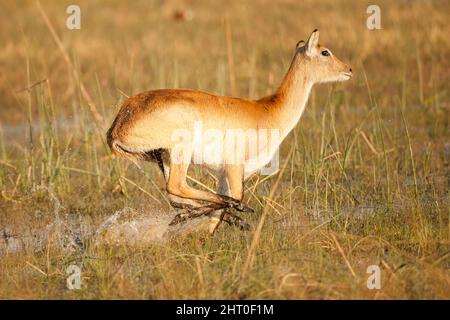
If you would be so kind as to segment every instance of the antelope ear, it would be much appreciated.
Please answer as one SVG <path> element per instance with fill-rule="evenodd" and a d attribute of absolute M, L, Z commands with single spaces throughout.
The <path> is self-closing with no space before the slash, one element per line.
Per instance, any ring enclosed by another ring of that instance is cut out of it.
<path fill-rule="evenodd" d="M 297 43 L 296 48 L 297 49 L 304 46 L 305 45 L 305 41 L 303 40 L 301 40 Z"/>
<path fill-rule="evenodd" d="M 315 29 L 311 34 L 305 45 L 306 50 L 306 54 L 310 56 L 311 55 L 313 54 L 315 48 L 317 47 L 319 38 L 319 33 L 318 29 Z"/>

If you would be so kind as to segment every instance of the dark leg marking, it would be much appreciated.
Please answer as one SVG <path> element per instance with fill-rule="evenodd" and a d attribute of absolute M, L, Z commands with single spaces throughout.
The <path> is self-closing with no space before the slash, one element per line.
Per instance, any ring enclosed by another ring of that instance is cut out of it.
<path fill-rule="evenodd" d="M 144 159 L 148 161 L 156 161 L 158 165 L 164 176 L 165 176 L 164 165 L 162 155 L 162 153 L 166 151 L 166 150 L 161 148 L 159 149 L 155 149 L 144 153 Z"/>
<path fill-rule="evenodd" d="M 246 231 L 250 230 L 250 224 L 244 219 L 243 219 L 236 215 L 226 210 L 225 210 L 221 217 L 221 220 L 226 222 L 227 224 L 239 227 L 241 230 L 245 230 Z"/>
<path fill-rule="evenodd" d="M 242 212 L 248 212 L 253 213 L 254 211 L 253 209 L 247 206 L 240 201 L 231 197 L 224 195 L 220 195 L 220 196 L 225 203 L 227 203 L 228 206 Z"/>
<path fill-rule="evenodd" d="M 199 207 L 184 208 L 185 211 L 176 215 L 173 220 L 168 224 L 171 225 L 175 225 L 184 221 L 195 218 L 205 215 L 207 215 L 216 210 L 223 209 L 224 207 L 223 205 L 213 204 L 211 205 L 210 205 Z"/>

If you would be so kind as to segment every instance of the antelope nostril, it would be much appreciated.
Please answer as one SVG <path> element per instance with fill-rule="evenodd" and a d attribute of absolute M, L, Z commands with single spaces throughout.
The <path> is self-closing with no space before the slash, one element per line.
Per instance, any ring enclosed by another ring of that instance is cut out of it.
<path fill-rule="evenodd" d="M 349 71 L 352 72 L 352 68 L 349 68 Z"/>

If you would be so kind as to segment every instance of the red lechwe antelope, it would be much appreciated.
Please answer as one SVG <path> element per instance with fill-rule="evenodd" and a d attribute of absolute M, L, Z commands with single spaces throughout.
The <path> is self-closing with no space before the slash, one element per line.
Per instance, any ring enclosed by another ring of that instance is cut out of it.
<path fill-rule="evenodd" d="M 144 92 L 128 98 L 123 104 L 107 134 L 107 141 L 114 154 L 133 159 L 143 159 L 157 162 L 166 180 L 166 188 L 171 205 L 182 210 L 171 223 L 177 223 L 189 218 L 207 214 L 212 218 L 210 230 L 214 231 L 222 220 L 244 227 L 249 227 L 246 222 L 228 210 L 228 208 L 249 212 L 254 211 L 242 203 L 243 193 L 243 183 L 246 178 L 269 163 L 282 141 L 297 124 L 305 108 L 312 86 L 317 83 L 344 81 L 351 78 L 352 72 L 350 66 L 340 61 L 326 48 L 318 44 L 319 30 L 314 30 L 306 42 L 300 41 L 297 45 L 291 65 L 278 90 L 272 95 L 256 100 L 214 95 L 206 92 L 182 89 L 166 89 Z M 189 166 L 193 163 L 200 163 L 192 159 L 201 159 L 200 164 L 212 171 L 218 176 L 218 188 L 216 193 L 196 189 L 188 185 L 186 179 Z M 232 131 L 239 144 L 228 143 L 227 136 Z M 214 133 L 199 138 L 197 128 Z M 275 138 L 266 134 L 275 130 L 277 134 Z M 236 136 L 236 132 L 245 133 L 244 138 Z M 250 136 L 259 137 L 254 141 L 250 141 Z M 191 138 L 186 138 L 186 133 L 191 134 Z"/>

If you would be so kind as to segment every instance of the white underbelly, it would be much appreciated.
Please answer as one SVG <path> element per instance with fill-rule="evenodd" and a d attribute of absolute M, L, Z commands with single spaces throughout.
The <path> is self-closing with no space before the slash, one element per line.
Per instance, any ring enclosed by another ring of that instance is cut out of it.
<path fill-rule="evenodd" d="M 267 130 L 258 130 L 254 132 L 246 131 L 245 134 L 238 135 L 234 132 L 217 130 L 212 134 L 196 135 L 193 140 L 192 149 L 192 156 L 191 163 L 207 167 L 214 170 L 219 170 L 228 164 L 244 165 L 244 175 L 247 177 L 257 171 L 263 169 L 262 174 L 273 174 L 278 168 L 278 148 L 281 141 L 279 133 Z M 266 169 L 267 164 L 269 169 Z"/>
<path fill-rule="evenodd" d="M 211 144 L 200 146 L 194 148 L 191 163 L 193 164 L 202 166 L 214 171 L 221 171 L 227 163 L 224 149 L 222 144 L 216 143 L 218 144 Z M 274 150 L 270 150 L 266 152 L 262 152 L 253 157 L 234 164 L 244 164 L 244 174 L 245 178 L 249 177 L 252 174 L 262 169 L 264 175 L 271 175 L 278 171 L 279 160 L 278 157 L 278 148 Z"/>

